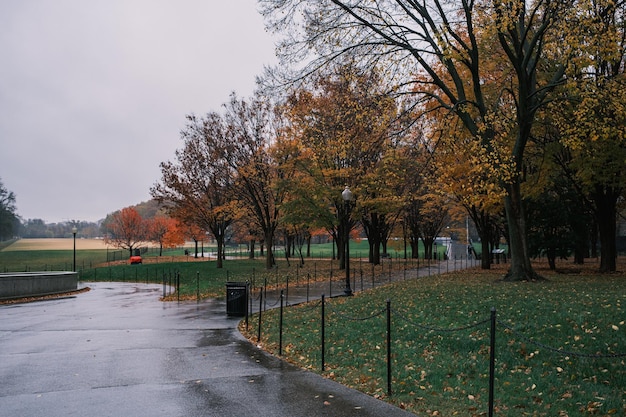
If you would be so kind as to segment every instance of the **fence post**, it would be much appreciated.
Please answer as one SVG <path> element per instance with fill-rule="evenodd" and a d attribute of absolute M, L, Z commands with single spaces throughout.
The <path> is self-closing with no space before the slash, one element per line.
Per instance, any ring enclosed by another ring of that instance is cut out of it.
<path fill-rule="evenodd" d="M 489 407 L 488 416 L 493 417 L 494 405 L 494 395 L 495 373 L 495 364 L 496 330 L 496 311 L 495 307 L 492 307 L 491 312 L 491 328 L 490 345 L 489 384 Z"/>
<path fill-rule="evenodd" d="M 200 288 L 199 279 L 200 281 L 199 275 L 199 271 L 197 271 L 197 303 L 199 303 L 200 299 Z"/>
<path fill-rule="evenodd" d="M 321 296 L 321 371 L 324 372 L 325 370 L 325 296 L 323 293 Z"/>
<path fill-rule="evenodd" d="M 263 303 L 263 288 L 261 288 L 260 291 L 260 300 L 259 311 L 258 328 L 257 339 L 257 343 L 259 343 L 261 339 L 261 325 L 262 321 Z"/>
<path fill-rule="evenodd" d="M 363 274 L 363 270 L 361 266 L 360 269 L 360 277 L 361 287 L 361 291 L 365 290 L 364 289 Z"/>
<path fill-rule="evenodd" d="M 283 326 L 283 300 L 284 290 L 281 290 L 280 295 L 280 309 L 279 330 L 279 356 L 282 356 L 282 346 Z"/>
<path fill-rule="evenodd" d="M 386 310 L 387 332 L 387 392 L 390 397 L 392 394 L 392 380 L 391 357 L 391 300 L 387 298 L 386 305 Z"/>
<path fill-rule="evenodd" d="M 249 314 L 251 311 L 251 302 L 250 300 L 250 304 L 246 303 L 245 321 L 245 325 L 246 331 L 247 332 L 249 328 Z M 246 297 L 251 300 L 252 296 L 251 298 L 250 282 L 248 280 L 246 283 Z"/>

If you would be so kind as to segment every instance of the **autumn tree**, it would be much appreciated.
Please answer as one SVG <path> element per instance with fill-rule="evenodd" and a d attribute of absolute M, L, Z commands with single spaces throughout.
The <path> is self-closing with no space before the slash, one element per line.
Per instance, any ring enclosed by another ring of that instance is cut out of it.
<path fill-rule="evenodd" d="M 131 257 L 134 251 L 139 245 L 147 240 L 147 226 L 146 222 L 133 207 L 127 207 L 110 215 L 103 224 L 103 229 L 105 236 L 104 241 L 107 245 L 111 245 L 118 248 L 128 250 Z"/>
<path fill-rule="evenodd" d="M 226 150 L 232 143 L 222 116 L 214 111 L 201 118 L 194 115 L 187 116 L 187 124 L 181 133 L 183 148 L 176 151 L 176 162 L 169 161 L 161 163 L 162 180 L 151 188 L 151 193 L 154 198 L 167 208 L 170 215 L 187 224 L 195 224 L 199 229 L 210 231 L 217 243 L 217 255 L 216 268 L 222 268 L 226 231 L 234 219 L 234 209 L 232 203 L 232 187 L 236 180 L 236 171 L 224 157 Z"/>
<path fill-rule="evenodd" d="M 349 63 L 344 63 L 310 80 L 310 88 L 300 88 L 288 98 L 290 120 L 307 158 L 299 167 L 309 175 L 308 201 L 314 205 L 318 220 L 325 220 L 324 226 L 334 238 L 337 245 L 341 269 L 344 265 L 345 238 L 360 218 L 371 243 L 370 261 L 379 262 L 379 249 L 382 238 L 387 236 L 392 227 L 391 213 L 394 207 L 389 200 L 389 189 L 384 183 L 385 176 L 383 158 L 385 151 L 390 149 L 390 131 L 396 116 L 395 102 L 383 89 L 379 75 L 375 72 L 365 73 Z M 355 207 L 350 207 L 342 200 L 341 193 L 347 184 L 357 198 Z"/>
<path fill-rule="evenodd" d="M 487 269 L 491 268 L 491 258 L 490 254 L 493 249 L 493 243 L 499 239 L 501 235 L 498 228 L 504 208 L 503 201 L 505 192 L 497 172 L 489 161 L 490 157 L 483 147 L 469 135 L 467 131 L 460 126 L 458 119 L 453 117 L 447 112 L 434 111 L 429 113 L 428 118 L 436 128 L 432 129 L 428 140 L 433 143 L 433 148 L 437 150 L 431 154 L 430 164 L 436 168 L 439 191 L 452 200 L 452 204 L 461 206 L 474 224 L 480 239 L 481 251 L 481 269 Z"/>
<path fill-rule="evenodd" d="M 202 229 L 196 224 L 190 221 L 190 219 L 186 219 L 179 221 L 181 229 L 182 227 L 182 232 L 186 239 L 191 239 L 194 243 L 194 257 L 198 259 L 198 244 L 205 241 L 207 233 L 206 231 Z"/>
<path fill-rule="evenodd" d="M 427 142 L 422 141 L 426 138 L 420 134 L 414 138 L 414 143 L 406 146 L 401 157 L 404 161 L 406 184 L 403 201 L 403 220 L 404 226 L 407 231 L 414 258 L 418 258 L 418 242 L 423 241 L 425 258 L 433 258 L 433 245 L 443 228 L 449 224 L 451 219 L 451 212 L 454 204 L 448 194 L 442 192 L 441 182 L 436 164 L 432 164 L 433 149 L 429 147 Z"/>
<path fill-rule="evenodd" d="M 281 180 L 289 176 L 290 172 L 283 170 L 287 165 L 280 157 L 289 158 L 289 154 L 274 154 L 272 148 L 283 139 L 283 129 L 281 112 L 266 98 L 259 93 L 249 100 L 241 99 L 234 95 L 226 105 L 223 120 L 229 142 L 221 151 L 220 158 L 236 175 L 232 189 L 233 197 L 239 209 L 247 211 L 249 217 L 262 233 L 266 251 L 266 268 L 271 269 L 275 263 L 273 246 L 276 230 L 279 224 L 281 213 L 281 206 L 287 195 L 287 189 L 281 185 Z"/>
<path fill-rule="evenodd" d="M 231 227 L 233 238 L 238 242 L 247 242 L 248 250 L 248 259 L 255 259 L 257 246 L 259 245 L 261 256 L 265 256 L 263 234 L 254 221 L 247 210 L 236 210 L 235 215 L 235 219 Z"/>
<path fill-rule="evenodd" d="M 162 256 L 162 252 L 163 248 L 173 248 L 185 244 L 184 235 L 178 221 L 172 218 L 164 216 L 156 216 L 156 217 L 146 220 L 147 226 L 147 233 L 148 240 L 155 242 L 159 245 L 159 256 Z"/>
<path fill-rule="evenodd" d="M 17 225 L 19 224 L 19 220 L 16 214 L 16 199 L 15 194 L 6 188 L 0 178 L 0 241 L 6 240 L 12 238 L 17 230 Z"/>
<path fill-rule="evenodd" d="M 358 58 L 362 68 L 384 67 L 391 84 L 389 91 L 411 94 L 423 102 L 432 100 L 459 118 L 466 130 L 488 151 L 492 151 L 495 139 L 506 143 L 501 176 L 506 192 L 505 203 L 508 221 L 510 250 L 512 256 L 508 280 L 536 278 L 528 256 L 521 190 L 525 146 L 530 139 L 535 115 L 552 89 L 562 81 L 563 66 L 541 66 L 547 37 L 564 4 L 554 0 L 477 2 L 463 0 L 456 4 L 434 0 L 424 3 L 399 0 L 372 2 L 332 0 L 328 2 L 307 1 L 263 0 L 263 12 L 271 29 L 288 34 L 279 49 L 284 64 L 308 62 L 298 74 L 300 78 L 337 59 L 342 59 L 347 55 Z M 483 85 L 487 77 L 481 66 L 490 56 L 480 44 L 480 36 L 488 37 L 492 49 L 500 47 L 507 59 L 505 63 L 510 69 L 510 78 L 503 80 L 501 95 L 487 96 Z M 511 115 L 515 123 L 498 123 Z M 479 27 L 491 27 L 491 31 L 479 31 Z M 504 112 L 500 112 L 500 104 L 505 106 Z"/>
<path fill-rule="evenodd" d="M 571 159 L 562 161 L 564 172 L 579 189 L 580 193 L 590 204 L 599 230 L 601 253 L 600 272 L 612 272 L 616 270 L 616 242 L 618 203 L 624 196 L 626 188 L 626 173 L 624 162 L 626 158 L 626 110 L 624 106 L 626 99 L 626 4 L 622 2 L 598 2 L 582 0 L 576 2 L 567 20 L 569 37 L 564 39 L 565 44 L 577 51 L 576 58 L 568 68 L 568 81 L 563 90 L 564 99 L 556 114 L 557 122 L 561 129 L 562 141 L 571 154 Z"/>
<path fill-rule="evenodd" d="M 279 225 L 288 242 L 291 254 L 298 252 L 301 266 L 305 262 L 304 258 L 310 256 L 310 244 L 312 231 L 325 226 L 323 218 L 318 215 L 319 207 L 315 200 L 313 177 L 309 174 L 310 154 L 309 150 L 302 147 L 297 134 L 291 129 L 295 127 L 288 124 L 285 128 L 285 137 L 274 145 L 273 152 L 277 160 L 281 161 L 283 170 L 292 174 L 279 180 L 278 187 L 288 190 L 282 205 L 282 215 Z M 306 255 L 302 252 L 305 244 L 307 245 Z"/>

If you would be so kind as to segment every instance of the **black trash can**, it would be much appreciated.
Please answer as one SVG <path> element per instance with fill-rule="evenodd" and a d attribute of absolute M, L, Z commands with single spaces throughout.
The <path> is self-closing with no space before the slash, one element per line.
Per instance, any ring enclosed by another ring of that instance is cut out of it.
<path fill-rule="evenodd" d="M 226 287 L 227 315 L 234 316 L 245 316 L 247 312 L 248 298 L 248 284 L 245 282 L 227 282 Z"/>

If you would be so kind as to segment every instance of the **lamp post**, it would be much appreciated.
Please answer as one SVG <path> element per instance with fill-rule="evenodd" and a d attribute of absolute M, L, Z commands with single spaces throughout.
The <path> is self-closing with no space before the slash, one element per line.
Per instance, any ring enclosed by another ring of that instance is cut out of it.
<path fill-rule="evenodd" d="M 76 240 L 77 228 L 75 227 L 72 228 L 73 238 L 73 272 L 76 272 Z"/>
<path fill-rule="evenodd" d="M 345 262 L 346 284 L 344 291 L 344 296 L 350 296 L 354 294 L 351 289 L 350 280 L 350 263 L 349 244 L 350 222 L 351 207 L 353 195 L 348 186 L 346 185 L 344 190 L 342 193 L 342 198 L 344 202 L 345 216 L 345 255 Z"/>

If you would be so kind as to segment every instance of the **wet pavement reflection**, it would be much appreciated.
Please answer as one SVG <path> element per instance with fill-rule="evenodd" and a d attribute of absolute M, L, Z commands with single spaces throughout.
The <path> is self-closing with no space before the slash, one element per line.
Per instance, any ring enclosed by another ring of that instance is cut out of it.
<path fill-rule="evenodd" d="M 0 416 L 151 416 L 371 416 L 408 416 L 412 415 L 392 406 L 290 365 L 261 351 L 244 339 L 236 329 L 239 318 L 227 317 L 225 303 L 220 301 L 165 303 L 159 301 L 161 287 L 157 285 L 113 283 L 89 283 L 90 291 L 72 297 L 21 304 L 0 306 Z"/>

